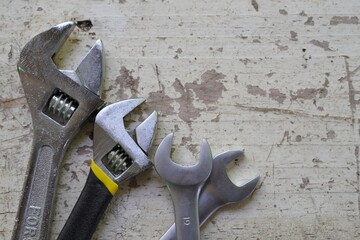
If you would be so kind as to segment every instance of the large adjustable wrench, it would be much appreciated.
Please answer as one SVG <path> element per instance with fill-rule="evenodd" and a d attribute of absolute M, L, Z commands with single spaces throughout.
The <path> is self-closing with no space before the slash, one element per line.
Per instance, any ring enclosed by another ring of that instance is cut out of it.
<path fill-rule="evenodd" d="M 54 195 L 57 182 L 59 169 L 65 152 L 70 141 L 90 115 L 103 106 L 104 102 L 100 98 L 103 68 L 102 61 L 102 43 L 98 40 L 75 71 L 59 70 L 51 59 L 69 36 L 75 26 L 75 22 L 66 22 L 53 27 L 46 31 L 41 33 L 28 42 L 21 52 L 18 67 L 18 71 L 20 76 L 32 117 L 34 134 L 33 147 L 30 159 L 25 183 L 12 238 L 13 240 L 48 239 L 49 235 Z"/>
<path fill-rule="evenodd" d="M 218 209 L 229 204 L 241 202 L 252 194 L 255 189 L 260 177 L 258 176 L 239 186 L 235 185 L 229 178 L 226 171 L 226 166 L 244 153 L 238 150 L 239 151 L 228 151 L 220 154 L 214 157 L 212 170 L 210 176 L 204 185 L 200 193 L 199 200 L 199 217 L 200 225 L 203 225 L 210 216 Z M 169 229 L 159 240 L 176 240 L 176 229 L 174 223 Z"/>

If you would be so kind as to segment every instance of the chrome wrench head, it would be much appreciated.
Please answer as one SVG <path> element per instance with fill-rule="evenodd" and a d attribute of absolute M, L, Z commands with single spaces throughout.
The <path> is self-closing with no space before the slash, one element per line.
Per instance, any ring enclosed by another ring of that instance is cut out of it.
<path fill-rule="evenodd" d="M 101 107 L 105 103 L 100 99 L 103 70 L 102 44 L 100 40 L 97 41 L 75 71 L 69 70 L 59 70 L 52 60 L 53 56 L 60 48 L 73 30 L 75 26 L 75 22 L 66 22 L 53 27 L 46 31 L 34 37 L 31 41 L 27 43 L 21 52 L 18 66 L 18 70 L 33 119 L 33 123 L 36 134 L 42 134 L 43 131 L 37 131 L 41 129 L 49 128 L 58 133 L 52 137 L 55 141 L 59 138 L 65 138 L 64 133 L 73 135 L 79 127 L 80 123 L 84 122 L 90 114 Z"/>
<path fill-rule="evenodd" d="M 126 130 L 124 124 L 124 117 L 146 100 L 138 97 L 138 99 L 131 99 L 111 104 L 100 111 L 96 117 L 94 129 L 94 158 L 97 165 L 115 182 L 119 184 L 125 181 L 152 166 L 147 154 L 152 144 L 155 134 L 157 122 L 157 114 L 155 111 L 133 131 Z"/>
<path fill-rule="evenodd" d="M 251 195 L 255 189 L 260 177 L 258 176 L 239 186 L 235 185 L 229 178 L 226 172 L 226 166 L 240 157 L 244 152 L 239 150 L 237 151 L 228 151 L 220 154 L 214 157 L 212 171 L 209 178 L 206 182 L 201 191 L 199 198 L 199 217 L 200 225 L 203 225 L 208 218 L 218 209 L 226 205 L 233 203 L 239 203 Z M 159 240 L 176 240 L 176 234 L 175 225 L 172 225 L 164 235 Z"/>
<path fill-rule="evenodd" d="M 100 99 L 103 67 L 102 62 L 102 43 L 98 40 L 93 47 L 75 71 L 59 70 L 53 62 L 52 57 L 60 48 L 69 36 L 75 26 L 75 22 L 66 22 L 53 27 L 37 35 L 27 43 L 21 52 L 17 68 L 24 90 L 32 117 L 34 133 L 33 149 L 30 158 L 27 177 L 24 187 L 24 192 L 20 204 L 14 232 L 12 239 L 49 239 L 51 217 L 58 172 L 64 154 L 70 141 L 90 115 L 103 106 L 104 102 Z"/>
<path fill-rule="evenodd" d="M 210 185 L 215 191 L 216 189 L 217 194 L 222 201 L 227 204 L 239 202 L 250 196 L 255 189 L 260 177 L 258 176 L 243 184 L 239 186 L 235 185 L 229 178 L 226 169 L 227 165 L 239 158 L 244 152 L 239 150 L 237 151 L 228 151 L 220 154 L 215 157 L 213 163 L 213 169 L 206 185 Z M 201 195 L 206 188 L 205 185 Z"/>
<path fill-rule="evenodd" d="M 171 194 L 174 207 L 177 239 L 182 240 L 192 239 L 193 240 L 200 239 L 198 205 L 198 199 L 201 188 L 206 180 L 209 176 L 212 168 L 212 157 L 210 148 L 206 140 L 203 140 L 201 146 L 199 161 L 195 166 L 182 166 L 171 161 L 170 154 L 173 138 L 173 134 L 170 134 L 163 139 L 156 152 L 154 159 L 155 168 L 158 173 L 164 180 Z"/>
<path fill-rule="evenodd" d="M 205 181 L 209 176 L 212 166 L 212 157 L 210 147 L 205 139 L 202 140 L 201 148 L 200 152 L 199 161 L 196 165 L 190 166 L 182 166 L 172 161 L 170 157 L 172 143 L 173 141 L 173 134 L 168 134 L 163 140 L 160 144 L 155 154 L 154 161 L 155 166 L 156 170 L 161 177 L 168 183 L 179 185 L 197 185 L 205 182 Z"/>

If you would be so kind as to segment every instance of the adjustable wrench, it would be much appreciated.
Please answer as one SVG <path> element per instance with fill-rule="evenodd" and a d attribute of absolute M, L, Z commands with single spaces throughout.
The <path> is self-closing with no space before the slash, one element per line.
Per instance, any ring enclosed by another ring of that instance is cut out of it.
<path fill-rule="evenodd" d="M 149 160 L 147 154 L 152 144 L 155 133 L 157 121 L 157 114 L 155 111 L 133 131 L 127 131 L 124 126 L 123 119 L 128 113 L 145 101 L 144 99 L 131 99 L 112 104 L 104 108 L 97 114 L 94 126 L 94 158 L 92 161 L 89 175 L 81 194 L 57 240 L 80 240 L 91 239 L 102 216 L 107 207 L 117 190 L 119 185 L 153 165 Z"/>
<path fill-rule="evenodd" d="M 199 198 L 199 217 L 200 225 L 203 225 L 208 218 L 218 209 L 228 204 L 240 202 L 250 196 L 254 190 L 260 178 L 259 175 L 241 186 L 236 186 L 228 177 L 226 170 L 226 166 L 244 153 L 241 151 L 227 151 L 214 157 L 212 170 L 210 176 L 202 188 Z M 176 240 L 176 234 L 175 223 L 168 230 L 159 240 Z"/>
<path fill-rule="evenodd" d="M 54 195 L 60 166 L 65 152 L 69 143 L 80 127 L 88 118 L 92 114 L 103 106 L 104 102 L 100 99 L 103 67 L 102 62 L 102 43 L 98 40 L 75 71 L 65 70 L 58 70 L 52 59 L 53 55 L 58 51 L 75 27 L 75 22 L 65 22 L 37 35 L 22 49 L 17 67 L 31 113 L 34 133 L 33 147 L 28 167 L 26 179 L 12 238 L 13 240 L 48 239 L 49 235 Z"/>
<path fill-rule="evenodd" d="M 173 138 L 173 134 L 168 134 L 160 144 L 155 154 L 154 161 L 154 165 L 157 172 L 164 180 L 171 194 L 174 207 L 175 217 L 176 234 L 178 240 L 193 240 L 200 239 L 198 205 L 198 199 L 201 188 L 211 173 L 212 165 L 212 157 L 210 147 L 205 139 L 202 141 L 199 160 L 197 164 L 193 166 L 182 166 L 175 163 L 170 159 L 170 154 Z"/>

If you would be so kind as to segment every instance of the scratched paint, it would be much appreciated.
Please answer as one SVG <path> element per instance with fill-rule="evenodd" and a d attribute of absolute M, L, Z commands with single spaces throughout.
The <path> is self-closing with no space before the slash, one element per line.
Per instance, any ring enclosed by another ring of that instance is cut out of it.
<path fill-rule="evenodd" d="M 359 103 L 359 54 L 359 1 L 258 1 L 149 1 L 68 1 L 54 2 L 35 0 L 30 5 L 12 1 L 2 3 L 0 10 L 1 28 L 0 70 L 2 78 L 0 82 L 0 178 L 0 239 L 10 239 L 31 146 L 33 132 L 31 118 L 17 72 L 16 65 L 21 49 L 32 36 L 54 24 L 73 19 L 81 21 L 90 20 L 93 26 L 87 31 L 77 28 L 55 59 L 63 69 L 74 69 L 97 37 L 102 39 L 105 51 L 104 100 L 112 102 L 133 97 L 145 97 L 147 101 L 135 115 L 134 122 L 154 110 L 159 111 L 159 122 L 155 148 L 165 135 L 172 131 L 176 134 L 174 147 L 189 159 L 197 159 L 201 137 L 207 138 L 215 155 L 223 151 L 245 148 L 245 156 L 229 167 L 228 172 L 234 182 L 241 183 L 257 174 L 261 174 L 261 182 L 249 201 L 227 207 L 227 211 L 219 211 L 201 230 L 201 239 L 287 239 L 360 239 L 359 202 L 359 142 L 360 136 Z M 172 202 L 166 187 L 152 169 L 121 186 L 95 233 L 94 239 L 158 239 L 173 222 Z M 72 143 L 66 155 L 59 183 L 51 239 L 55 239 L 75 203 L 88 174 L 91 154 L 93 123 L 88 123 Z"/>

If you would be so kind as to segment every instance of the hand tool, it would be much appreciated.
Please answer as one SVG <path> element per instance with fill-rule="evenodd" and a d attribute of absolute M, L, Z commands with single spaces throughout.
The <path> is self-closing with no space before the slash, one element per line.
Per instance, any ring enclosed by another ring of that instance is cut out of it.
<path fill-rule="evenodd" d="M 210 148 L 205 138 L 202 142 L 200 152 L 199 162 L 193 166 L 182 166 L 173 162 L 170 158 L 170 154 L 173 138 L 173 134 L 168 134 L 160 144 L 155 154 L 154 161 L 154 165 L 157 172 L 164 180 L 171 194 L 174 208 L 175 216 L 176 235 L 178 240 L 193 240 L 200 239 L 198 207 L 198 199 L 200 190 L 206 180 L 209 176 L 212 168 L 212 157 Z"/>
<path fill-rule="evenodd" d="M 228 204 L 241 202 L 252 194 L 260 178 L 259 176 L 256 177 L 240 186 L 236 186 L 228 177 L 226 170 L 226 166 L 244 153 L 241 151 L 227 151 L 214 157 L 212 170 L 210 176 L 204 185 L 200 193 L 199 200 L 199 217 L 200 225 L 203 225 L 208 218 L 218 209 Z M 176 240 L 176 233 L 175 224 L 173 224 L 165 234 L 159 240 Z"/>
<path fill-rule="evenodd" d="M 154 112 L 133 131 L 127 131 L 124 126 L 123 119 L 128 113 L 146 100 L 140 98 L 127 100 L 112 104 L 104 108 L 97 114 L 94 126 L 94 157 L 87 180 L 80 196 L 57 240 L 81 240 L 90 239 L 95 231 L 96 227 L 113 196 L 116 192 L 119 185 L 153 165 L 146 156 L 152 144 L 155 133 L 157 121 L 157 113 Z"/>
<path fill-rule="evenodd" d="M 36 36 L 22 49 L 17 67 L 31 113 L 34 133 L 32 151 L 28 167 L 26 179 L 12 238 L 13 240 L 48 239 L 49 235 L 54 195 L 60 166 L 65 152 L 70 141 L 90 115 L 103 106 L 104 102 L 100 99 L 103 67 L 102 62 L 102 43 L 98 40 L 75 71 L 65 70 L 58 70 L 52 59 L 53 55 L 58 51 L 75 27 L 75 22 L 66 22 L 53 27 L 46 31 Z"/>

